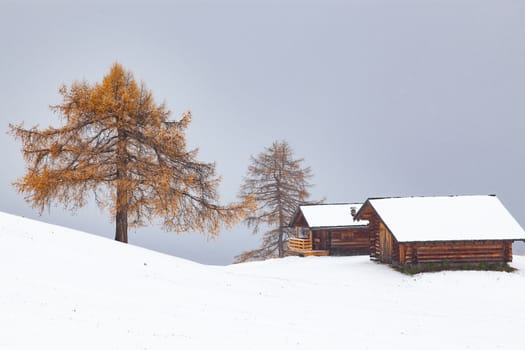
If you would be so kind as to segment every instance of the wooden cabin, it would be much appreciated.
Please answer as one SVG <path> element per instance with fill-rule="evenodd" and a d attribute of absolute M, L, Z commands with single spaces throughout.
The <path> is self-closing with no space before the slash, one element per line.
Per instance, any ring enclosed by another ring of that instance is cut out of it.
<path fill-rule="evenodd" d="M 361 203 L 355 203 L 353 204 L 336 204 L 304 205 L 299 207 L 293 217 L 291 224 L 295 229 L 295 237 L 289 239 L 288 245 L 291 252 L 301 255 L 369 255 L 369 241 L 368 222 L 364 220 L 360 221 L 356 221 L 353 217 L 361 207 Z"/>
<path fill-rule="evenodd" d="M 415 197 L 403 198 L 384 198 L 368 199 L 357 212 L 356 219 L 369 221 L 370 233 L 370 253 L 371 259 L 398 266 L 432 263 L 474 263 L 491 262 L 504 263 L 512 261 L 512 242 L 518 240 L 525 240 L 525 232 L 495 195 L 480 196 Z"/>

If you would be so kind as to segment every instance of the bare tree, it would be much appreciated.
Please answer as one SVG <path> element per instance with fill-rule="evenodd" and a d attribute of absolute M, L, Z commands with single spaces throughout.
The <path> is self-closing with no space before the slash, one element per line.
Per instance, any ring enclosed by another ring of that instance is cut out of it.
<path fill-rule="evenodd" d="M 186 150 L 185 130 L 191 121 L 191 113 L 184 113 L 179 121 L 168 121 L 170 113 L 163 104 L 155 104 L 151 91 L 142 84 L 137 84 L 132 74 L 118 64 L 114 64 L 101 83 L 92 85 L 85 82 L 74 82 L 69 89 L 65 86 L 60 89 L 63 100 L 61 104 L 51 107 L 65 121 L 65 125 L 59 128 L 50 127 L 41 130 L 36 127 L 24 129 L 23 124 L 10 125 L 11 133 L 23 143 L 22 151 L 28 166 L 27 173 L 14 184 L 18 191 L 27 195 L 26 200 L 41 211 L 55 201 L 63 204 L 66 209 L 75 210 L 85 205 L 91 192 L 100 207 L 108 207 L 116 222 L 115 240 L 127 243 L 128 219 L 130 226 L 141 226 L 157 217 L 163 219 L 163 229 L 179 231 L 197 230 L 217 234 L 222 224 L 230 226 L 242 219 L 250 208 L 249 199 L 243 203 L 224 206 L 219 204 L 217 189 L 220 179 L 215 172 L 215 164 L 200 162 L 196 159 L 197 150 Z"/>
<path fill-rule="evenodd" d="M 312 176 L 310 167 L 303 167 L 304 159 L 294 159 L 293 150 L 286 141 L 276 141 L 256 157 L 252 156 L 248 171 L 241 188 L 239 198 L 246 200 L 251 197 L 255 200 L 258 209 L 245 219 L 248 226 L 253 228 L 253 234 L 258 233 L 261 226 L 268 230 L 264 232 L 262 246 L 258 249 L 245 252 L 235 258 L 237 262 L 266 259 L 273 257 L 283 257 L 287 251 L 287 242 L 292 230 L 288 225 L 295 211 L 299 205 L 304 204 L 310 195 L 308 189 L 312 186 L 309 182 Z"/>

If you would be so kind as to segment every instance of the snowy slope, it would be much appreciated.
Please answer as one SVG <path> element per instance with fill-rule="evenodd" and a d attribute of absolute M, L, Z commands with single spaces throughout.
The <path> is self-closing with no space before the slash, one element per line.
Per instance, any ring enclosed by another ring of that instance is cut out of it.
<path fill-rule="evenodd" d="M 320 349 L 522 349 L 525 323 L 525 257 L 516 256 L 513 265 L 521 270 L 515 273 L 489 272 L 440 272 L 409 277 L 370 261 L 365 257 L 328 257 L 290 258 L 222 267 L 201 265 L 84 233 L 0 213 L 0 349 Z"/>

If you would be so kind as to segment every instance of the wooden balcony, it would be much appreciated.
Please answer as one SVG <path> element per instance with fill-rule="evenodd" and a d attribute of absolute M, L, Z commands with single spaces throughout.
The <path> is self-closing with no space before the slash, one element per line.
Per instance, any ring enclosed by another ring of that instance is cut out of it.
<path fill-rule="evenodd" d="M 295 251 L 312 250 L 312 241 L 311 237 L 309 238 L 290 238 L 288 243 L 289 247 L 289 249 Z"/>
<path fill-rule="evenodd" d="M 297 254 L 301 256 L 325 256 L 329 255 L 329 250 L 313 250 L 311 234 L 309 238 L 290 238 L 288 242 L 289 251 Z"/>

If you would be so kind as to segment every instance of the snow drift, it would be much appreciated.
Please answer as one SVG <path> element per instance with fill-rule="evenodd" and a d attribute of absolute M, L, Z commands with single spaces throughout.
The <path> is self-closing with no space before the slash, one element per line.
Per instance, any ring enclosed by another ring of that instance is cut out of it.
<path fill-rule="evenodd" d="M 77 231 L 0 213 L 0 349 L 201 349 L 205 348 L 248 349 L 384 349 L 513 349 L 522 347 L 525 322 L 525 258 L 516 256 L 512 265 L 520 270 L 513 273 L 495 272 L 444 272 L 407 276 L 362 257 L 330 257 L 290 258 L 222 267 L 202 265 Z"/>

